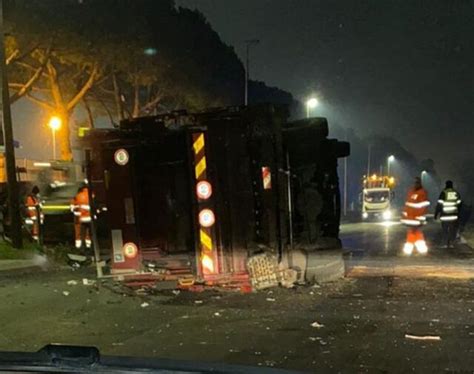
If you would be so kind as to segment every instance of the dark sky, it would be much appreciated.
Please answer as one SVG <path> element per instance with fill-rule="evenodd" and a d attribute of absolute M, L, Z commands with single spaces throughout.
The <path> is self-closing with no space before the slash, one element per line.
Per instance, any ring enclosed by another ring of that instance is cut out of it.
<path fill-rule="evenodd" d="M 234 46 L 239 56 L 244 57 L 244 39 L 259 38 L 261 42 L 252 52 L 251 77 L 287 90 L 301 100 L 313 93 L 317 94 L 322 104 L 319 113 L 328 117 L 331 122 L 356 129 L 365 134 L 372 132 L 388 134 L 397 138 L 420 158 L 433 157 L 445 172 L 454 160 L 471 157 L 474 140 L 474 76 L 473 72 L 474 2 L 466 0 L 423 1 L 353 0 L 178 0 L 176 4 L 201 10 L 225 43 Z"/>

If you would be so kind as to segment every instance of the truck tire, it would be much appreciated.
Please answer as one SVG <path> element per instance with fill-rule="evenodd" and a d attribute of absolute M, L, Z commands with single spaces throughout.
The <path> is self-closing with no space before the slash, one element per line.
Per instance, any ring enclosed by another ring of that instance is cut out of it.
<path fill-rule="evenodd" d="M 307 257 L 307 264 L 305 276 L 307 282 L 314 283 L 321 283 L 333 281 L 343 278 L 345 274 L 345 264 L 343 259 L 342 250 L 325 250 L 323 251 L 316 251 L 308 252 Z"/>

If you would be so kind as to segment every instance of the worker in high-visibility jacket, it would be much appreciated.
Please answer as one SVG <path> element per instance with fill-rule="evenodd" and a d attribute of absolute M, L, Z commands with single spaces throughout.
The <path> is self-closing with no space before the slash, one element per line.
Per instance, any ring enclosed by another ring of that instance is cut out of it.
<path fill-rule="evenodd" d="M 79 249 L 85 248 L 91 248 L 92 243 L 90 234 L 91 216 L 91 209 L 89 201 L 89 192 L 87 186 L 82 186 L 78 191 L 71 203 L 71 210 L 74 215 L 75 243 L 75 247 Z"/>
<path fill-rule="evenodd" d="M 453 181 L 448 180 L 445 184 L 445 188 L 440 194 L 435 212 L 435 219 L 440 219 L 443 231 L 443 245 L 449 249 L 453 246 L 456 239 L 458 229 L 459 215 L 462 203 L 460 193 L 454 189 Z"/>
<path fill-rule="evenodd" d="M 44 215 L 42 211 L 42 206 L 39 194 L 40 190 L 36 185 L 32 189 L 31 193 L 26 196 L 25 201 L 25 206 L 26 210 L 25 217 L 25 224 L 29 229 L 31 236 L 33 240 L 39 242 L 40 238 L 40 225 L 42 225 L 44 220 Z"/>
<path fill-rule="evenodd" d="M 406 242 L 403 248 L 403 252 L 407 255 L 411 255 L 415 248 L 419 254 L 425 254 L 429 251 L 421 228 L 426 222 L 426 215 L 427 209 L 430 204 L 426 190 L 423 187 L 420 178 L 416 178 L 414 186 L 409 190 L 402 217 L 401 222 L 407 226 L 407 235 Z"/>

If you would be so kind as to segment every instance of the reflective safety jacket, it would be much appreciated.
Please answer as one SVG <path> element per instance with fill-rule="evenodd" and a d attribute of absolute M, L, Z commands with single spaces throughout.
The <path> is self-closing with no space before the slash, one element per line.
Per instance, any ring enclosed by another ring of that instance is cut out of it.
<path fill-rule="evenodd" d="M 36 196 L 32 194 L 30 194 L 26 197 L 25 201 L 26 215 L 26 223 L 29 224 L 33 224 L 34 222 L 38 222 L 38 220 L 43 221 L 43 214 L 41 211 L 42 205 L 40 199 Z"/>
<path fill-rule="evenodd" d="M 442 191 L 439 197 L 438 202 L 435 213 L 435 218 L 440 217 L 441 222 L 448 222 L 457 221 L 459 217 L 459 213 L 462 201 L 459 193 L 455 190 L 451 188 L 447 188 Z"/>
<path fill-rule="evenodd" d="M 71 205 L 71 209 L 76 219 L 77 219 L 82 223 L 86 223 L 91 222 L 91 217 L 90 210 L 91 210 L 89 202 L 89 195 L 88 190 L 89 189 L 85 188 L 81 190 L 83 191 L 78 192 L 72 201 Z"/>
<path fill-rule="evenodd" d="M 427 209 L 430 204 L 426 190 L 422 188 L 417 190 L 413 187 L 408 193 L 407 198 L 402 216 L 401 222 L 408 226 L 417 227 L 422 225 L 426 223 L 426 216 Z"/>

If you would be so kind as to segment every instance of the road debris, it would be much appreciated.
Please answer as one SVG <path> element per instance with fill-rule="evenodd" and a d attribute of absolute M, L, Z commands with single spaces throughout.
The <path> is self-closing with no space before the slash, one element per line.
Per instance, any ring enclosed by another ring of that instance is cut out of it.
<path fill-rule="evenodd" d="M 71 293 L 68 291 L 64 291 L 61 293 L 65 296 L 67 296 Z"/>
<path fill-rule="evenodd" d="M 180 292 L 179 290 L 172 290 L 172 293 L 177 296 L 181 293 Z"/>
<path fill-rule="evenodd" d="M 320 328 L 324 327 L 324 325 L 319 323 L 316 321 L 312 323 L 311 326 L 315 328 Z"/>
<path fill-rule="evenodd" d="M 405 338 L 408 339 L 414 340 L 431 341 L 440 341 L 442 337 L 438 336 L 434 336 L 430 335 L 424 336 L 420 336 L 408 334 L 405 334 Z"/>
<path fill-rule="evenodd" d="M 197 304 L 203 304 L 203 301 L 201 300 L 195 300 L 194 303 Z"/>
<path fill-rule="evenodd" d="M 273 302 L 277 301 L 276 300 L 275 298 L 266 298 L 266 301 Z"/>
<path fill-rule="evenodd" d="M 67 285 L 69 285 L 73 286 L 78 284 L 79 283 L 75 280 L 69 280 L 67 283 Z"/>
<path fill-rule="evenodd" d="M 145 308 L 149 306 L 149 303 L 145 302 L 144 301 L 141 305 L 142 308 Z"/>
<path fill-rule="evenodd" d="M 94 285 L 96 282 L 94 280 L 90 280 L 86 278 L 83 278 L 82 281 L 83 285 L 90 286 Z"/>
<path fill-rule="evenodd" d="M 215 311 L 214 316 L 219 317 L 222 315 L 218 312 L 216 312 Z"/>

